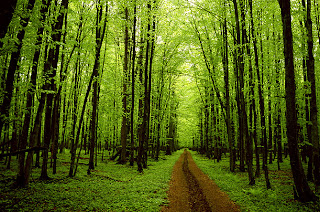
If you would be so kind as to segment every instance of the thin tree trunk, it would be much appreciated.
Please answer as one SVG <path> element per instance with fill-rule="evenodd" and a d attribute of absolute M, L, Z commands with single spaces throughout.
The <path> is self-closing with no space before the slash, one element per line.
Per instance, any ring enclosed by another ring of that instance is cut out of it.
<path fill-rule="evenodd" d="M 242 55 L 240 55 L 241 59 L 240 68 L 240 87 L 241 89 L 240 96 L 241 114 L 243 134 L 243 138 L 246 149 L 246 161 L 248 169 L 249 185 L 254 185 L 255 181 L 253 173 L 252 160 L 253 154 L 252 139 L 250 135 L 249 137 L 249 133 L 248 126 L 249 126 L 247 117 L 246 108 L 244 97 L 244 65 Z M 243 47 L 242 54 L 246 49 L 246 52 L 249 58 L 249 75 L 250 73 L 249 80 L 249 85 L 252 89 L 251 90 L 251 95 L 254 95 L 253 90 L 252 80 L 253 74 L 251 59 L 251 53 L 249 47 L 249 45 L 245 23 L 245 5 L 243 1 L 244 0 L 240 0 L 239 2 L 240 6 L 241 19 L 242 37 L 242 43 Z M 251 112 L 250 120 L 252 120 L 253 109 L 252 107 L 254 103 L 255 102 L 251 102 L 250 110 Z"/>
<path fill-rule="evenodd" d="M 134 148 L 135 150 L 134 143 L 135 138 L 134 129 L 134 119 L 135 101 L 135 68 L 136 50 L 136 24 L 137 20 L 136 13 L 137 8 L 136 4 L 136 0 L 134 2 L 134 20 L 133 25 L 132 40 L 133 44 L 132 63 L 132 86 L 131 88 L 132 92 L 131 97 L 132 95 L 131 104 L 131 151 L 130 162 L 130 166 L 133 166 L 134 164 Z"/>
<path fill-rule="evenodd" d="M 142 172 L 143 168 L 142 167 L 142 155 L 144 154 L 144 150 L 143 141 L 144 143 L 143 136 L 143 129 L 144 125 L 143 118 L 144 111 L 143 113 L 144 104 L 143 99 L 144 93 L 141 88 L 140 91 L 139 96 L 139 105 L 138 114 L 140 125 L 139 123 L 138 130 L 138 137 L 139 143 L 137 159 L 138 171 L 141 172 Z M 143 81 L 143 68 L 142 64 L 144 48 L 144 43 L 142 35 L 139 36 L 141 36 L 140 43 L 140 49 L 138 62 L 139 72 L 139 80 L 140 86 L 142 86 L 144 82 Z"/>
<path fill-rule="evenodd" d="M 209 145 L 209 111 L 208 98 L 205 98 L 204 101 L 204 152 L 207 158 L 208 156 L 208 159 L 210 154 L 209 151 L 208 147 Z M 209 96 L 208 87 L 208 80 L 206 80 L 204 87 L 205 92 L 205 96 Z"/>
<path fill-rule="evenodd" d="M 166 50 L 164 50 L 164 53 L 162 59 L 162 66 L 160 74 L 159 89 L 159 93 L 157 105 L 157 115 L 158 119 L 157 128 L 156 147 L 156 154 L 155 159 L 157 160 L 159 159 L 160 149 L 160 145 L 161 127 L 162 118 L 161 114 L 162 110 L 162 104 L 161 106 L 162 100 L 163 89 L 164 85 L 163 86 L 164 78 L 164 65 L 166 57 Z"/>
<path fill-rule="evenodd" d="M 306 118 L 305 120 L 306 124 L 305 127 L 307 131 L 307 133 L 306 138 L 309 143 L 312 143 L 311 127 L 310 106 L 311 92 L 306 90 L 304 95 L 305 101 L 305 114 Z M 307 178 L 308 181 L 313 181 L 313 152 L 312 154 L 313 149 L 310 145 L 306 145 L 307 150 L 309 159 L 308 163 Z M 302 63 L 303 75 L 305 85 L 308 81 L 308 76 L 306 64 L 307 56 L 306 46 L 304 42 L 301 45 L 301 51 L 305 54 Z M 303 25 L 303 21 L 300 21 L 301 33 L 303 37 L 306 37 L 306 31 Z M 306 0 L 302 0 L 302 5 L 304 9 L 306 8 L 305 1 Z"/>
<path fill-rule="evenodd" d="M 71 107 L 72 120 L 73 120 L 71 131 L 70 133 L 72 138 L 71 139 L 71 146 L 70 150 L 71 156 L 71 160 L 69 173 L 69 177 L 71 177 L 74 175 L 73 171 L 73 167 L 75 158 L 77 145 L 76 144 L 76 127 L 78 119 L 77 120 L 78 108 L 78 100 L 79 92 L 80 88 L 79 87 L 81 71 L 80 66 L 80 50 L 78 50 L 77 58 L 75 66 L 74 83 L 74 87 L 73 91 L 74 92 L 70 92 L 70 96 L 72 96 L 72 93 L 73 93 L 73 107 Z M 81 14 L 79 24 L 77 37 L 76 39 L 79 44 L 80 42 L 82 29 L 83 19 Z M 69 100 L 67 112 L 69 108 L 70 107 L 71 101 L 70 102 Z M 67 115 L 66 114 L 65 119 L 67 119 Z M 79 128 L 81 128 L 81 125 L 79 125 Z M 87 88 L 90 89 L 90 87 Z M 86 146 L 85 149 L 86 151 Z"/>
<path fill-rule="evenodd" d="M 65 80 L 66 76 L 67 76 L 66 71 L 68 67 L 68 62 L 67 64 L 64 60 L 65 53 L 62 53 L 61 59 L 60 76 L 60 85 L 57 92 L 54 103 L 53 118 L 53 135 L 52 142 L 53 140 L 52 149 L 53 167 L 53 174 L 56 174 L 57 157 L 59 140 L 60 128 L 60 121 L 61 101 L 61 97 L 62 85 Z M 63 20 L 64 30 L 62 36 L 62 43 L 66 43 L 67 22 L 67 13 L 64 13 Z M 75 44 L 74 47 L 71 52 L 70 57 L 71 58 L 75 48 Z M 61 46 L 61 51 L 63 52 L 63 51 L 64 46 Z"/>
<path fill-rule="evenodd" d="M 310 82 L 311 86 L 310 112 L 311 122 L 312 123 L 311 128 L 311 139 L 313 147 L 312 154 L 313 152 L 313 163 L 314 167 L 313 174 L 314 175 L 316 191 L 319 191 L 320 187 L 320 163 L 319 150 L 318 120 L 317 97 L 316 93 L 315 70 L 313 51 L 313 44 L 314 46 L 313 39 L 312 30 L 311 7 L 311 0 L 306 0 L 307 4 L 307 9 L 306 7 L 307 14 L 306 18 L 307 40 L 307 46 L 308 54 L 306 62 L 307 67 L 307 71 L 308 81 Z"/>
<path fill-rule="evenodd" d="M 240 164 L 240 171 L 244 172 L 245 170 L 244 160 L 245 158 L 244 143 L 244 137 L 243 133 L 245 133 L 243 120 L 245 120 L 243 116 L 245 111 L 244 98 L 242 89 L 244 85 L 243 82 L 244 60 L 243 62 L 243 48 L 240 48 L 241 42 L 241 38 L 240 27 L 238 9 L 237 0 L 233 0 L 234 10 L 235 14 L 236 28 L 236 35 L 235 42 L 237 47 L 236 48 L 236 66 L 237 64 L 236 70 L 237 88 L 238 96 L 237 101 L 239 116 L 239 131 L 240 137 L 239 142 Z"/>
<path fill-rule="evenodd" d="M 156 18 L 157 17 L 153 16 L 153 20 L 152 27 L 151 35 L 150 40 L 151 38 L 150 55 L 149 62 L 148 64 L 144 64 L 146 65 L 145 70 L 146 71 L 148 72 L 148 85 L 146 95 L 147 93 L 145 100 L 147 100 L 147 104 L 145 104 L 146 114 L 145 120 L 146 122 L 145 140 L 146 144 L 146 148 L 148 151 L 149 147 L 149 143 L 150 125 L 151 102 L 151 98 L 152 82 L 152 67 L 154 54 L 155 48 L 155 36 L 156 22 Z M 147 152 L 145 152 L 145 159 L 143 164 L 143 168 L 147 168 Z M 155 6 L 156 1 L 157 0 L 154 0 L 154 4 Z M 148 57 L 145 58 L 148 59 Z"/>
<path fill-rule="evenodd" d="M 124 46 L 125 44 L 124 53 L 124 57 L 123 78 L 123 82 L 122 101 L 123 113 L 122 117 L 121 134 L 121 150 L 120 163 L 125 163 L 126 161 L 126 156 L 127 136 L 128 132 L 127 131 L 127 112 L 128 114 L 127 101 L 128 92 L 127 90 L 128 78 L 128 74 L 129 60 L 128 62 L 129 54 L 129 37 L 128 26 L 129 18 L 128 9 L 126 6 L 125 11 L 125 21 L 126 19 L 125 27 Z"/>
<path fill-rule="evenodd" d="M 139 140 L 139 148 L 137 161 L 138 167 L 138 172 L 142 172 L 146 162 L 145 161 L 145 157 L 143 161 L 143 158 L 146 154 L 146 150 L 144 150 L 145 143 L 147 143 L 148 135 L 148 122 L 149 120 L 148 113 L 150 105 L 149 99 L 148 88 L 148 84 L 149 80 L 148 79 L 149 61 L 150 45 L 151 31 L 150 16 L 148 19 L 147 31 L 146 46 L 145 66 L 144 73 L 144 91 L 143 112 L 143 118 Z M 147 5 L 149 15 L 151 12 L 151 0 L 150 0 Z"/>

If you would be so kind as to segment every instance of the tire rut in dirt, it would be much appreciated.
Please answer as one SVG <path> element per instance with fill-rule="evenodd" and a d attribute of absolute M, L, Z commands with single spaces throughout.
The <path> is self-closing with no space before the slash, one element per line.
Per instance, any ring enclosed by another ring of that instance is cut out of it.
<path fill-rule="evenodd" d="M 199 211 L 203 212 L 207 211 L 211 211 L 211 209 L 207 201 L 205 196 L 202 191 L 197 180 L 193 174 L 191 172 L 188 165 L 188 155 L 185 151 L 184 155 L 184 159 L 182 169 L 186 179 L 188 185 L 189 193 L 189 203 L 191 211 Z"/>

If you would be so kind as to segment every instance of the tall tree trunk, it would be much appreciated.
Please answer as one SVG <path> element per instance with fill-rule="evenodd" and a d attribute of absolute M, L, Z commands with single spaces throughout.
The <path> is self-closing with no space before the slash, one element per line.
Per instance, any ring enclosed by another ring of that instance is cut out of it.
<path fill-rule="evenodd" d="M 125 46 L 124 51 L 124 55 L 123 76 L 123 82 L 122 101 L 123 113 L 122 117 L 121 134 L 121 150 L 120 163 L 125 163 L 126 161 L 126 156 L 127 136 L 128 132 L 127 131 L 127 114 L 128 116 L 127 99 L 128 93 L 127 89 L 128 81 L 129 55 L 129 35 L 128 28 L 129 20 L 128 7 L 126 7 L 125 10 L 125 27 L 124 44 Z"/>
<path fill-rule="evenodd" d="M 265 153 L 267 147 L 266 146 L 267 140 L 265 122 L 265 109 L 264 105 L 265 105 L 263 96 L 262 87 L 263 82 L 262 81 L 260 73 L 259 62 L 258 54 L 257 41 L 255 33 L 255 29 L 253 19 L 253 13 L 252 0 L 249 0 L 250 13 L 251 25 L 251 33 L 253 40 L 254 53 L 255 57 L 255 62 L 256 72 L 258 83 L 258 93 L 259 97 L 260 115 L 261 119 L 262 137 L 262 142 L 265 147 L 264 150 Z M 271 188 L 271 187 L 268 174 L 268 168 L 265 163 L 264 169 L 265 175 L 266 185 L 268 189 Z M 259 170 L 260 166 L 259 157 L 257 149 L 256 151 L 257 163 L 258 163 L 256 173 L 257 177 L 258 176 L 260 175 Z M 261 47 L 262 49 L 262 44 Z"/>
<path fill-rule="evenodd" d="M 313 39 L 312 30 L 311 7 L 311 0 L 306 0 L 307 4 L 306 10 L 307 12 L 306 18 L 307 40 L 307 48 L 308 54 L 306 62 L 307 67 L 307 71 L 308 81 L 310 82 L 311 86 L 310 112 L 311 124 L 312 122 L 311 129 L 311 139 L 313 147 L 312 154 L 313 152 L 313 158 L 314 168 L 313 173 L 315 181 L 316 191 L 320 190 L 320 163 L 319 150 L 318 119 L 317 98 L 316 91 L 315 72 L 313 50 Z"/>
<path fill-rule="evenodd" d="M 204 99 L 204 152 L 209 159 L 210 152 L 209 154 L 209 102 L 208 104 L 209 92 L 208 82 L 207 79 L 204 86 L 205 92 L 205 96 L 208 97 Z"/>
<path fill-rule="evenodd" d="M 245 153 L 244 144 L 245 140 L 245 136 L 244 121 L 244 114 L 246 117 L 246 112 L 245 110 L 243 89 L 244 85 L 243 79 L 244 69 L 243 52 L 243 48 L 244 47 L 240 48 L 242 42 L 244 41 L 241 42 L 241 36 L 239 18 L 237 0 L 233 0 L 234 10 L 235 14 L 236 30 L 236 36 L 235 41 L 237 47 L 236 48 L 236 57 L 237 65 L 236 70 L 237 88 L 238 96 L 237 100 L 239 115 L 239 131 L 240 136 L 239 140 L 240 166 L 240 171 L 244 172 L 245 170 L 245 163 L 244 165 Z"/>
<path fill-rule="evenodd" d="M 98 98 L 98 92 L 100 61 L 100 57 L 102 42 L 104 34 L 101 34 L 101 30 L 100 26 L 102 18 L 102 13 L 103 11 L 101 7 L 100 0 L 99 2 L 96 6 L 97 10 L 96 23 L 96 42 L 95 57 L 95 61 L 93 71 L 93 76 L 94 78 L 93 83 L 92 104 L 92 111 L 90 127 L 91 131 L 90 148 L 89 153 L 90 151 L 89 162 L 89 168 L 88 166 L 89 171 L 94 169 L 94 152 L 96 144 L 97 138 L 97 120 Z"/>
<path fill-rule="evenodd" d="M 143 90 L 141 87 L 139 94 L 139 100 L 138 117 L 140 125 L 139 123 L 138 127 L 138 139 L 139 143 L 137 159 L 138 171 L 142 172 L 143 168 L 142 167 L 142 156 L 144 153 L 144 148 L 143 143 L 144 145 L 143 134 L 143 129 L 144 125 L 143 121 L 143 117 L 144 111 L 143 113 L 144 103 L 143 98 L 144 94 Z M 139 80 L 140 86 L 143 86 L 144 82 L 143 81 L 143 67 L 142 63 L 143 63 L 144 44 L 143 35 L 139 35 L 141 36 L 140 41 L 140 47 L 139 58 L 137 64 L 137 65 L 139 69 Z"/>
<path fill-rule="evenodd" d="M 29 21 L 31 13 L 30 12 L 27 16 L 21 19 L 21 23 L 23 28 L 18 34 L 17 38 L 20 40 L 17 47 L 17 51 L 12 53 L 11 57 L 10 64 L 7 76 L 6 86 L 6 92 L 9 92 L 9 90 L 13 88 L 13 82 L 14 81 L 10 82 L 11 78 L 13 81 L 15 72 L 19 67 L 18 63 L 20 56 L 22 44 L 22 40 L 24 39 L 25 29 Z M 30 124 L 31 115 L 33 100 L 33 90 L 36 83 L 36 74 L 32 70 L 31 82 L 32 86 L 28 89 L 26 110 L 24 122 L 22 132 L 19 139 L 20 140 L 19 145 L 19 149 L 25 149 L 27 145 L 28 141 L 28 132 Z M 26 175 L 25 174 L 25 153 L 19 154 L 19 171 L 16 182 L 18 186 L 24 187 L 28 184 L 25 179 Z M 12 94 L 11 90 L 11 96 L 10 97 L 10 93 L 4 96 L 3 104 L 1 108 L 1 114 L 4 114 L 8 115 Z M 25 11 L 32 11 L 34 4 L 35 0 L 31 0 L 25 9 Z M 4 109 L 4 113 L 2 112 L 3 107 L 7 107 L 7 109 Z M 1 126 L 1 119 L 0 122 L 0 133 L 1 131 Z"/>
<path fill-rule="evenodd" d="M 148 85 L 146 95 L 147 93 L 145 100 L 147 100 L 147 106 L 145 103 L 145 111 L 146 115 L 145 119 L 146 123 L 145 139 L 146 145 L 145 144 L 147 151 L 149 148 L 149 144 L 150 124 L 151 104 L 151 100 L 152 80 L 152 70 L 153 60 L 155 48 L 155 37 L 156 21 L 156 17 L 154 16 L 153 15 L 152 30 L 150 33 L 151 35 L 150 37 L 151 41 L 149 62 L 150 63 L 146 64 L 145 71 L 148 72 Z M 145 159 L 143 164 L 143 168 L 147 168 L 147 152 L 145 152 Z M 156 0 L 154 0 L 153 3 L 154 7 L 156 3 Z M 147 56 L 146 59 L 148 58 Z"/>
<path fill-rule="evenodd" d="M 134 2 L 134 20 L 133 25 L 132 40 L 133 44 L 132 63 L 132 73 L 131 79 L 132 77 L 131 98 L 131 129 L 131 149 L 130 162 L 130 166 L 133 166 L 134 164 L 134 148 L 135 150 L 134 143 L 135 138 L 134 129 L 134 119 L 135 101 L 135 68 L 136 50 L 136 27 L 137 19 L 136 15 L 137 11 L 136 0 Z"/>
<path fill-rule="evenodd" d="M 44 77 L 47 79 L 45 83 L 45 90 L 50 91 L 46 95 L 46 111 L 45 118 L 44 141 L 44 145 L 47 149 L 43 150 L 43 161 L 41 174 L 40 179 L 45 180 L 49 178 L 47 172 L 48 151 L 50 143 L 53 137 L 52 127 L 53 125 L 52 115 L 54 108 L 53 109 L 54 96 L 53 92 L 56 92 L 55 78 L 58 65 L 58 62 L 60 47 L 56 45 L 56 48 L 49 48 L 48 58 L 44 66 Z M 62 0 L 61 5 L 57 22 L 53 27 L 52 33 L 53 33 L 52 37 L 53 43 L 61 41 L 62 30 L 64 17 L 67 12 L 68 8 L 68 0 Z"/>
<path fill-rule="evenodd" d="M 31 116 L 30 116 L 34 99 L 34 94 L 36 86 L 36 82 L 38 71 L 38 65 L 40 62 L 40 48 L 42 41 L 42 36 L 44 29 L 43 25 L 38 29 L 36 45 L 39 48 L 36 48 L 34 53 L 33 60 L 31 78 L 31 85 L 28 91 L 27 96 L 27 111 L 24 122 L 22 135 L 24 139 L 27 132 L 28 128 L 29 130 L 30 120 Z M 45 95 L 46 94 L 42 93 L 40 98 L 40 102 L 37 113 L 35 119 L 34 125 L 31 132 L 29 136 L 29 147 L 40 146 L 41 125 L 42 121 L 42 115 L 44 107 L 45 101 Z M 25 167 L 24 186 L 28 185 L 30 176 L 33 159 L 33 152 L 28 152 Z M 41 13 L 40 21 L 43 23 L 46 15 L 49 9 L 50 1 L 42 0 L 42 7 L 40 11 Z M 35 166 L 39 168 L 40 166 L 40 156 L 38 151 L 37 153 Z"/>
<path fill-rule="evenodd" d="M 305 127 L 307 132 L 306 135 L 305 141 L 312 143 L 311 126 L 310 105 L 311 93 L 308 89 L 304 89 L 305 91 L 304 100 L 305 98 L 305 118 Z M 313 155 L 312 150 L 313 152 L 313 147 L 307 144 L 306 144 L 305 148 L 307 149 L 309 159 L 308 163 L 307 178 L 308 181 L 313 181 Z M 308 76 L 306 64 L 307 57 L 307 53 L 306 46 L 307 42 L 305 43 L 302 42 L 301 47 L 301 51 L 303 52 L 304 56 L 302 62 L 303 75 L 304 85 L 307 86 L 308 80 Z M 300 21 L 301 33 L 301 34 L 303 38 L 307 37 L 305 28 L 303 24 L 303 21 Z M 306 10 L 306 7 L 305 0 L 301 1 L 303 9 Z M 307 26 L 306 20 L 306 16 L 304 16 L 304 22 Z"/>
<path fill-rule="evenodd" d="M 160 82 L 160 87 L 159 95 L 157 101 L 157 107 L 156 105 L 157 110 L 157 114 L 158 122 L 156 127 L 157 131 L 156 142 L 156 150 L 155 159 L 158 160 L 159 158 L 160 150 L 160 146 L 161 122 L 162 122 L 161 113 L 162 108 L 161 105 L 162 94 L 163 90 L 162 91 L 163 75 L 163 68 L 162 71 Z"/>
<path fill-rule="evenodd" d="M 249 185 L 254 185 L 255 181 L 253 173 L 252 162 L 253 153 L 252 140 L 251 136 L 249 136 L 248 121 L 245 102 L 244 95 L 244 66 L 243 55 L 245 54 L 243 54 L 239 56 L 241 57 L 240 61 L 242 61 L 240 64 L 240 76 L 239 74 L 240 82 L 240 86 L 241 90 L 240 95 L 241 115 L 243 135 L 243 141 L 245 145 L 246 149 L 246 161 L 248 169 Z M 241 18 L 242 40 L 242 45 L 243 49 L 241 53 L 244 53 L 245 49 L 249 59 L 249 75 L 250 73 L 249 80 L 249 85 L 251 88 L 253 87 L 252 82 L 253 73 L 252 67 L 251 56 L 251 52 L 249 48 L 249 44 L 247 36 L 247 32 L 245 24 L 245 5 L 243 0 L 239 1 L 240 6 Z M 251 111 L 251 116 L 252 116 L 253 111 L 252 105 L 253 107 L 254 102 L 251 102 L 251 106 L 249 110 Z M 251 95 L 254 95 L 253 90 L 252 88 L 251 91 Z M 252 120 L 252 117 L 249 118 Z"/>
<path fill-rule="evenodd" d="M 278 170 L 280 167 L 280 162 L 283 162 L 282 155 L 282 147 L 281 128 L 282 128 L 281 125 L 281 100 L 278 96 L 276 99 L 275 106 L 275 111 L 276 109 L 274 121 L 275 126 L 274 133 L 274 139 L 275 145 L 277 148 L 277 156 Z M 281 91 L 280 86 L 280 71 L 281 69 L 279 57 L 278 59 L 276 55 L 275 66 L 276 78 L 275 82 L 276 86 L 277 84 L 275 93 L 280 94 Z M 274 35 L 274 39 L 279 39 L 280 41 L 280 35 Z M 276 41 L 274 45 L 276 49 Z"/>
<path fill-rule="evenodd" d="M 77 120 L 78 108 L 78 98 L 80 90 L 79 86 L 80 80 L 81 71 L 80 66 L 80 50 L 78 50 L 77 58 L 75 63 L 74 83 L 74 87 L 72 92 L 70 92 L 70 96 L 74 95 L 73 96 L 73 107 L 71 107 L 71 116 L 73 121 L 70 134 L 71 134 L 71 148 L 70 146 L 71 160 L 69 173 L 69 177 L 71 177 L 74 175 L 73 171 L 73 167 L 75 159 L 77 145 L 76 147 L 76 127 L 78 119 Z M 78 31 L 76 41 L 80 44 L 78 44 L 80 47 L 81 33 L 82 35 L 83 18 L 81 13 L 80 17 Z M 72 101 L 70 100 L 68 104 L 68 109 L 65 111 L 67 112 L 70 106 Z M 67 113 L 65 116 L 65 123 L 67 118 L 67 117 Z M 90 90 L 91 86 L 87 88 Z M 86 150 L 86 146 L 85 147 L 85 152 Z M 80 124 L 79 127 L 81 128 Z M 86 145 L 86 141 L 85 144 Z"/>
<path fill-rule="evenodd" d="M 233 69 L 235 78 L 234 82 L 235 90 L 235 98 L 237 107 L 237 111 L 239 115 L 240 113 L 239 94 L 240 90 L 239 86 L 238 69 L 238 48 L 235 48 L 233 52 Z M 241 141 L 239 134 L 240 134 L 238 130 L 237 134 L 234 134 L 235 143 L 237 144 L 237 149 L 233 152 L 235 161 L 237 161 L 239 158 L 239 154 L 240 150 L 239 148 Z M 233 36 L 235 39 L 233 40 L 233 44 L 235 47 L 238 46 L 238 39 L 240 39 L 240 36 L 234 34 L 236 33 L 233 30 Z M 234 116 L 234 125 L 231 126 L 239 126 L 240 124 L 239 116 Z M 235 129 L 233 129 L 233 132 L 235 132 Z"/>
<path fill-rule="evenodd" d="M 229 166 L 231 172 L 235 172 L 235 160 L 233 152 L 234 150 L 233 131 L 231 127 L 230 103 L 230 88 L 229 81 L 228 52 L 228 42 L 227 25 L 227 21 L 225 16 L 223 22 L 222 27 L 223 47 L 222 55 L 222 59 L 224 74 L 225 91 L 226 105 L 225 104 L 226 110 L 226 121 L 227 133 L 229 148 L 230 157 Z M 223 4 L 226 6 L 226 3 Z"/>
<path fill-rule="evenodd" d="M 60 121 L 61 101 L 61 97 L 62 85 L 65 80 L 67 75 L 66 72 L 68 68 L 68 63 L 64 61 L 65 55 L 66 54 L 62 53 L 61 59 L 60 74 L 60 86 L 58 87 L 54 103 L 53 118 L 53 126 L 52 149 L 53 167 L 53 174 L 56 174 L 57 157 L 59 140 L 60 130 Z M 62 35 L 62 43 L 66 43 L 67 22 L 67 17 L 68 13 L 66 12 L 63 17 L 63 21 L 64 29 Z M 76 45 L 75 44 L 70 54 L 70 59 L 74 51 Z M 61 51 L 63 52 L 64 47 L 65 46 L 61 46 Z"/>
<path fill-rule="evenodd" d="M 148 77 L 150 52 L 151 26 L 151 21 L 149 16 L 148 20 L 147 30 L 146 47 L 145 65 L 144 74 L 144 91 L 143 112 L 143 118 L 140 131 L 139 142 L 139 148 L 137 161 L 138 167 L 138 172 L 142 172 L 146 162 L 146 158 L 142 159 L 144 158 L 146 154 L 146 150 L 144 148 L 146 142 L 147 144 L 148 134 L 148 124 L 149 118 L 148 113 L 150 105 L 148 90 L 148 81 L 149 83 Z M 151 14 L 151 0 L 150 0 L 147 5 L 149 15 Z"/>
<path fill-rule="evenodd" d="M 319 198 L 312 192 L 307 182 L 300 158 L 299 149 L 298 150 L 297 123 L 295 85 L 294 61 L 293 56 L 293 39 L 292 34 L 291 23 L 290 0 L 278 0 L 281 9 L 281 13 L 283 26 L 283 40 L 284 44 L 285 66 L 285 73 L 286 107 L 287 111 L 286 115 L 287 123 L 287 132 L 290 161 L 293 176 L 295 185 L 294 190 L 297 196 L 295 197 L 302 202 L 315 201 Z"/>
<path fill-rule="evenodd" d="M 101 53 L 101 49 L 104 37 L 105 37 L 105 33 L 108 14 L 108 2 L 106 2 L 105 9 L 105 15 L 103 20 L 103 12 L 102 5 L 99 0 L 96 6 L 97 10 L 96 29 L 96 41 L 95 58 L 95 62 L 92 74 L 93 85 L 92 108 L 92 114 L 90 128 L 91 132 L 90 143 L 90 152 L 88 172 L 89 174 L 91 169 L 94 169 L 94 149 L 97 143 L 97 123 L 98 125 L 97 118 L 98 102 L 99 98 L 98 96 L 100 84 L 99 86 L 99 82 L 100 58 Z M 74 174 L 75 176 L 76 171 L 76 169 Z M 80 126 L 79 124 L 79 128 L 81 128 Z"/>

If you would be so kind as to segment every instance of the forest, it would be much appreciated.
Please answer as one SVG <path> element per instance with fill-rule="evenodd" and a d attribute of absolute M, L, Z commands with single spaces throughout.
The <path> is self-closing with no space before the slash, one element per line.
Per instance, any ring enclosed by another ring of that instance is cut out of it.
<path fill-rule="evenodd" d="M 1 4 L 0 15 L 0 211 L 24 210 L 29 211 L 195 211 L 266 211 L 320 211 L 320 148 L 319 144 L 320 74 L 320 2 L 315 0 L 129 0 L 8 0 Z M 210 199 L 210 192 L 223 193 L 226 204 L 214 209 L 216 202 Z M 178 180 L 186 184 L 176 186 Z M 175 208 L 177 204 L 187 208 Z M 188 194 L 179 193 L 186 189 Z M 201 192 L 201 198 L 196 197 Z"/>

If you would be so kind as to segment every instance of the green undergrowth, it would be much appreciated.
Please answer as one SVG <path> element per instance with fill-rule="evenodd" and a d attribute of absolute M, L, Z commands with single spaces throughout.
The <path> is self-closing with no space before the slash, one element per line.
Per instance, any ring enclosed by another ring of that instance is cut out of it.
<path fill-rule="evenodd" d="M 229 172 L 229 158 L 223 157 L 222 161 L 218 162 L 207 158 L 201 155 L 196 152 L 190 151 L 194 160 L 200 169 L 205 173 L 224 191 L 228 194 L 230 198 L 241 206 L 242 211 L 277 211 L 282 212 L 305 211 L 320 211 L 320 203 L 301 203 L 293 199 L 293 181 L 290 168 L 289 159 L 285 159 L 283 163 L 280 163 L 281 171 L 278 171 L 276 160 L 273 164 L 268 164 L 270 181 L 271 183 L 272 189 L 267 190 L 263 171 L 261 171 L 261 177 L 256 178 L 256 184 L 252 186 L 248 185 L 249 184 L 247 173 L 239 172 L 238 170 L 234 173 Z M 311 188 L 314 189 L 314 185 L 310 184 Z"/>
<path fill-rule="evenodd" d="M 136 165 L 132 167 L 125 165 L 116 164 L 116 162 L 103 160 L 101 163 L 101 154 L 99 157 L 98 166 L 92 171 L 90 175 L 87 175 L 88 161 L 88 155 L 81 155 L 80 163 L 76 177 L 72 178 L 67 177 L 69 168 L 70 153 L 59 154 L 58 158 L 57 174 L 53 175 L 52 170 L 48 170 L 49 176 L 53 179 L 48 181 L 38 181 L 41 169 L 33 169 L 31 182 L 28 188 L 20 189 L 13 189 L 11 186 L 16 175 L 16 158 L 13 160 L 12 169 L 6 170 L 3 161 L 0 161 L 0 211 L 15 211 L 19 210 L 26 211 L 108 211 L 159 211 L 162 205 L 167 204 L 166 193 L 173 166 L 182 152 L 179 151 L 170 156 L 166 156 L 162 153 L 159 161 L 148 160 L 148 167 L 142 174 L 138 173 Z"/>

